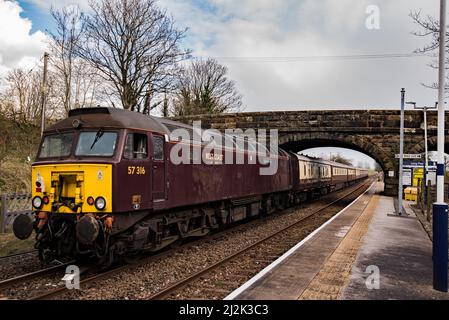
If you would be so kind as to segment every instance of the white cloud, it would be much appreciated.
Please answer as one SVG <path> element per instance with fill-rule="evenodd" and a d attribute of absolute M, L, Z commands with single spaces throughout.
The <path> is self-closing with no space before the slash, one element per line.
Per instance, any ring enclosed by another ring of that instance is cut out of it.
<path fill-rule="evenodd" d="M 0 74 L 4 74 L 8 70 L 19 67 L 32 68 L 42 55 L 45 48 L 46 35 L 42 32 L 31 33 L 32 23 L 31 21 L 20 16 L 22 10 L 18 3 L 11 1 L 0 0 Z"/>
<path fill-rule="evenodd" d="M 188 44 L 198 56 L 229 57 L 303 56 L 397 53 L 409 53 L 425 44 L 427 40 L 414 37 L 409 33 L 416 29 L 408 15 L 411 10 L 422 9 L 426 13 L 437 15 L 438 0 L 399 0 L 395 1 L 379 0 L 305 0 L 301 1 L 287 0 L 281 1 L 257 0 L 221 0 L 199 1 L 163 0 L 162 4 L 172 12 L 180 25 L 190 26 Z M 427 67 L 428 58 L 363 60 L 359 61 L 328 61 L 262 62 L 255 60 L 218 59 L 228 66 L 232 77 L 236 80 L 238 88 L 243 92 L 247 111 L 308 108 L 381 108 L 397 106 L 400 88 L 406 87 L 410 97 L 422 103 L 431 103 L 436 93 L 421 86 L 421 82 L 433 82 L 435 77 L 434 70 Z M 365 29 L 366 7 L 373 4 L 379 6 L 381 17 L 381 30 L 372 31 Z"/>
<path fill-rule="evenodd" d="M 326 61 L 264 62 L 253 60 L 224 59 L 219 57 L 302 56 L 340 55 L 390 53 L 409 53 L 428 42 L 409 33 L 416 29 L 408 15 L 411 10 L 422 9 L 424 13 L 436 16 L 438 11 L 438 0 L 284 0 L 159 0 L 159 4 L 168 9 L 180 26 L 190 28 L 184 43 L 194 51 L 194 55 L 216 57 L 229 68 L 230 74 L 243 94 L 248 111 L 309 108 L 374 108 L 397 107 L 400 88 L 406 87 L 409 98 L 423 104 L 432 104 L 437 93 L 421 86 L 422 81 L 429 83 L 436 80 L 436 73 L 426 65 L 431 61 L 426 58 L 389 59 L 346 61 L 334 60 Z M 381 29 L 373 31 L 365 29 L 366 9 L 367 5 L 376 5 L 380 7 Z M 52 5 L 59 7 L 76 3 L 83 8 L 88 8 L 88 0 L 27 0 L 46 10 Z"/>

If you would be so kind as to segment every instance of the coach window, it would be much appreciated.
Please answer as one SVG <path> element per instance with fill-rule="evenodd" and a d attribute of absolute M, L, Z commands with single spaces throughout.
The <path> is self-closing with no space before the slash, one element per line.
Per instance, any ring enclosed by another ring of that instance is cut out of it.
<path fill-rule="evenodd" d="M 164 159 L 164 141 L 161 137 L 153 136 L 153 150 L 154 150 L 153 154 L 154 160 L 159 161 L 163 161 Z"/>
<path fill-rule="evenodd" d="M 146 159 L 148 155 L 147 148 L 147 135 L 143 134 L 132 133 L 127 135 L 127 137 L 125 145 L 124 157 L 127 159 Z"/>

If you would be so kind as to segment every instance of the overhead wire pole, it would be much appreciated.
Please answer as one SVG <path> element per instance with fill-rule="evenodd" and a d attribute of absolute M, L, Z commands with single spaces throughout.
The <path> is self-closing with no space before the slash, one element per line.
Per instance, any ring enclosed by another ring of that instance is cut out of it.
<path fill-rule="evenodd" d="M 436 291 L 448 292 L 448 206 L 444 201 L 444 184 L 445 166 L 444 161 L 445 127 L 445 70 L 446 48 L 446 0 L 440 0 L 440 32 L 439 55 L 439 75 L 438 79 L 439 83 L 438 100 L 438 140 L 437 177 L 437 200 L 433 205 L 433 286 Z"/>
<path fill-rule="evenodd" d="M 45 119 L 47 90 L 47 83 L 48 63 L 49 54 L 44 52 L 44 63 L 43 74 L 41 103 L 41 136 L 42 138 L 45 128 Z"/>
<path fill-rule="evenodd" d="M 402 88 L 401 93 L 401 104 L 400 127 L 400 144 L 399 167 L 399 177 L 398 200 L 398 215 L 402 215 L 403 211 L 402 203 L 403 187 L 403 160 L 404 138 L 404 124 L 405 94 L 405 90 L 406 89 Z"/>

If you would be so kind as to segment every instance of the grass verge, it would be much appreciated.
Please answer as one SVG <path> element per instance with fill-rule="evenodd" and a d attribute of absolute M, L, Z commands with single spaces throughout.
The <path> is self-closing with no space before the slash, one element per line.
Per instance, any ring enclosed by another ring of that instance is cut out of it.
<path fill-rule="evenodd" d="M 33 236 L 26 240 L 20 240 L 15 237 L 13 233 L 9 232 L 4 234 L 0 234 L 0 257 L 12 254 L 20 253 L 33 250 L 34 248 L 34 241 Z"/>

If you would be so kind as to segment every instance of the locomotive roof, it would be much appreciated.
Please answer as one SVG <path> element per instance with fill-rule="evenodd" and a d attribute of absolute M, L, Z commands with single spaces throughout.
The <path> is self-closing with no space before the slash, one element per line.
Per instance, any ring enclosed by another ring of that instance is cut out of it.
<path fill-rule="evenodd" d="M 90 108 L 74 109 L 69 112 L 69 117 L 58 122 L 47 129 L 48 132 L 74 128 L 73 127 L 74 120 L 78 120 L 83 128 L 96 128 L 100 127 L 107 128 L 123 128 L 143 130 L 156 132 L 164 134 L 169 134 L 172 129 L 181 127 L 188 128 L 192 127 L 168 120 L 122 109 L 97 107 L 98 108 Z"/>
<path fill-rule="evenodd" d="M 100 127 L 105 128 L 118 128 L 137 129 L 161 133 L 164 134 L 169 134 L 175 130 L 181 128 L 185 129 L 192 133 L 193 129 L 193 126 L 163 118 L 149 116 L 141 113 L 115 108 L 95 107 L 97 108 L 84 108 L 71 110 L 69 113 L 69 117 L 58 122 L 45 131 L 49 132 L 69 129 L 73 129 L 73 123 L 75 120 L 79 120 L 83 128 L 96 128 Z"/>

